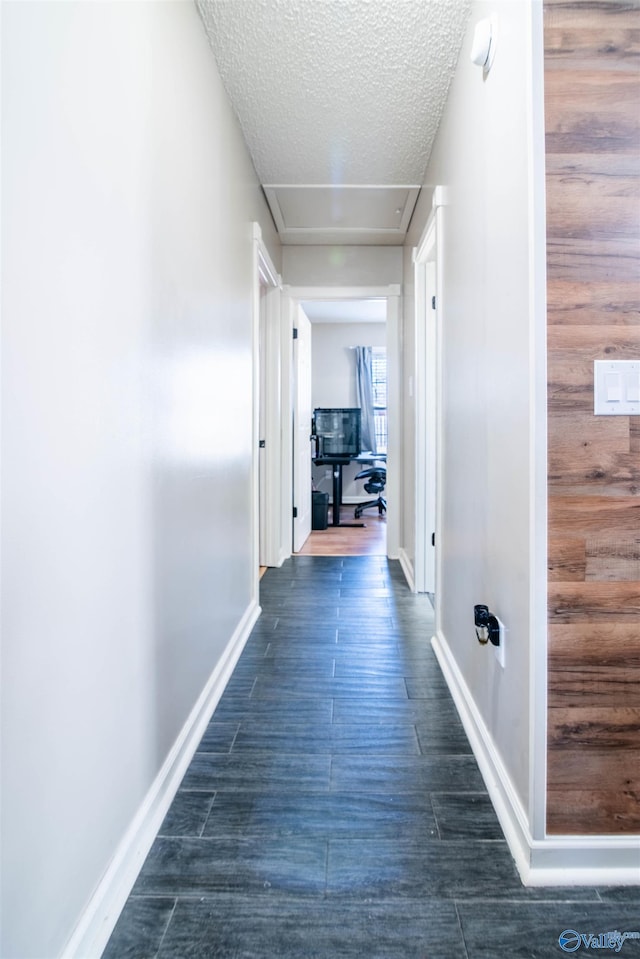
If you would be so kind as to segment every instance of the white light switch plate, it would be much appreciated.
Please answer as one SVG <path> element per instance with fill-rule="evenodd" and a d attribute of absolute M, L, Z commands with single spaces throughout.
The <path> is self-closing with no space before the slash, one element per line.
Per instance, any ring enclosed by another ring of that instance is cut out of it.
<path fill-rule="evenodd" d="M 594 415 L 640 415 L 640 361 L 618 360 L 595 360 L 594 365 Z"/>

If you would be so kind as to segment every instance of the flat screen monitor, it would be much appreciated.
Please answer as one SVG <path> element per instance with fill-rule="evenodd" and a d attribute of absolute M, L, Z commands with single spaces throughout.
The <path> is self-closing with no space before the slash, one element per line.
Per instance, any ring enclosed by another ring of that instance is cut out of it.
<path fill-rule="evenodd" d="M 356 457 L 361 452 L 360 441 L 360 428 L 361 412 L 360 408 L 316 408 L 314 412 L 314 431 L 316 438 L 316 458 L 346 457 Z"/>

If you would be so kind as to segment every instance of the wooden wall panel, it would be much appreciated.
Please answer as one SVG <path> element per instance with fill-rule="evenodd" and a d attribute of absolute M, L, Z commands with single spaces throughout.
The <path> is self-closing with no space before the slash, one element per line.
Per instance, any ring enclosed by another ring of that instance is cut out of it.
<path fill-rule="evenodd" d="M 578 281 L 558 279 L 549 279 L 547 286 L 547 303 L 549 330 L 550 334 L 554 324 L 564 325 L 575 324 L 582 326 L 593 325 L 600 326 L 605 322 L 609 328 L 615 325 L 633 325 L 640 324 L 640 278 L 636 278 L 631 272 L 626 280 L 615 282 L 607 280 L 597 282 L 593 280 L 588 284 Z"/>
<path fill-rule="evenodd" d="M 631 622 L 636 625 L 640 616 L 640 585 L 636 582 L 605 582 L 553 583 L 549 585 L 549 609 L 550 619 L 555 623 Z"/>
<path fill-rule="evenodd" d="M 576 832 L 576 810 L 580 810 L 581 821 L 589 824 L 589 833 L 598 835 L 611 834 L 634 834 L 637 830 L 637 807 L 640 800 L 640 796 L 635 788 L 623 786 L 614 793 L 611 788 L 602 789 L 587 785 L 583 776 L 577 789 L 565 783 L 559 788 L 552 787 L 549 791 L 549 801 L 554 807 L 554 833 L 559 834 L 571 834 Z M 556 752 L 557 758 L 562 761 L 561 753 Z"/>
<path fill-rule="evenodd" d="M 576 624 L 558 624 L 550 627 L 549 638 L 548 702 L 550 711 L 562 708 L 584 709 L 595 706 L 605 708 L 640 708 L 640 648 L 637 641 L 637 625 L 633 622 L 589 622 Z M 550 727 L 549 737 L 553 740 L 555 734 Z"/>
<path fill-rule="evenodd" d="M 545 88 L 548 300 L 549 670 L 547 830 L 553 834 L 626 834 L 640 832 L 640 417 L 593 417 L 593 360 L 598 359 L 640 359 L 640 1 L 548 0 L 545 4 Z"/>

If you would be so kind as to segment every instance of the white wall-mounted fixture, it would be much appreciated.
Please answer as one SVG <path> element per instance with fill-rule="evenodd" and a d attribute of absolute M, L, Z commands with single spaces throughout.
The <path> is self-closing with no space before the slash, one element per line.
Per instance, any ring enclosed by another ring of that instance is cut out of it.
<path fill-rule="evenodd" d="M 470 56 L 472 62 L 478 66 L 482 67 L 484 75 L 488 74 L 494 59 L 497 40 L 497 25 L 495 17 L 490 17 L 477 22 L 474 32 Z"/>

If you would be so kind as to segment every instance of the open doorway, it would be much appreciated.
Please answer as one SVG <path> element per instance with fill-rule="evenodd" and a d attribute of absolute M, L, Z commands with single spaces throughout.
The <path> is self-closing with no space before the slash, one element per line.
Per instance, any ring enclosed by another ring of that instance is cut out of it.
<path fill-rule="evenodd" d="M 325 497 L 329 497 L 328 524 L 326 530 L 318 529 L 303 548 L 305 552 L 335 553 L 339 555 L 379 553 L 386 556 L 386 465 L 388 442 L 386 370 L 386 298 L 373 298 L 363 300 L 331 301 L 303 301 L 301 305 L 311 320 L 313 352 L 312 367 L 312 406 L 314 410 L 358 410 L 360 422 L 359 454 L 345 464 L 336 464 L 325 458 L 312 461 L 313 497 L 322 504 Z M 363 509 L 364 505 L 379 500 L 373 493 L 372 479 L 375 487 L 385 482 L 379 496 L 385 508 L 373 506 Z M 336 414 L 317 413 L 331 424 Z"/>
<path fill-rule="evenodd" d="M 398 436 L 394 429 L 397 415 L 397 339 L 399 287 L 373 289 L 298 289 L 289 291 L 293 300 L 310 320 L 312 333 L 311 388 L 311 408 L 347 408 L 361 407 L 356 380 L 356 347 L 367 348 L 371 355 L 374 391 L 372 439 L 367 440 L 361 454 L 370 456 L 367 463 L 354 459 L 340 466 L 340 491 L 337 511 L 339 525 L 334 525 L 335 473 L 334 464 L 318 461 L 311 466 L 311 478 L 306 474 L 309 496 L 312 490 L 329 497 L 327 530 L 314 530 L 305 544 L 297 543 L 297 552 L 331 555 L 370 554 L 392 555 L 397 539 L 397 506 L 391 505 L 391 515 L 375 507 L 363 511 L 361 517 L 353 517 L 357 506 L 377 499 L 376 494 L 364 488 L 369 478 L 356 478 L 358 473 L 375 465 L 386 470 L 384 498 L 388 500 L 388 490 L 393 487 L 394 464 L 388 463 Z M 297 481 L 295 476 L 297 457 L 294 456 L 294 490 Z M 315 445 L 310 454 L 315 460 Z"/>
<path fill-rule="evenodd" d="M 293 546 L 294 468 L 293 446 L 294 348 L 293 334 L 301 302 L 365 300 L 383 298 L 386 302 L 387 416 L 388 431 L 386 492 L 389 505 L 386 526 L 386 556 L 399 559 L 399 496 L 400 433 L 399 320 L 400 286 L 394 285 L 375 287 L 299 287 L 281 286 L 279 277 L 269 263 L 257 223 L 254 227 L 255 253 L 254 341 L 255 401 L 254 508 L 256 592 L 258 582 L 259 558 L 264 540 L 265 566 L 279 566 L 291 555 Z M 264 298 L 260 296 L 260 269 L 266 269 L 267 286 Z M 260 337 L 260 310 L 261 302 L 265 313 L 263 343 Z M 304 473 L 307 493 L 311 497 L 311 468 Z M 260 431 L 260 402 L 264 403 L 264 437 Z M 260 482 L 260 456 L 264 457 L 263 482 Z M 260 370 L 264 383 L 263 399 L 260 401 Z M 262 538 L 259 531 L 261 515 L 264 519 Z"/>

